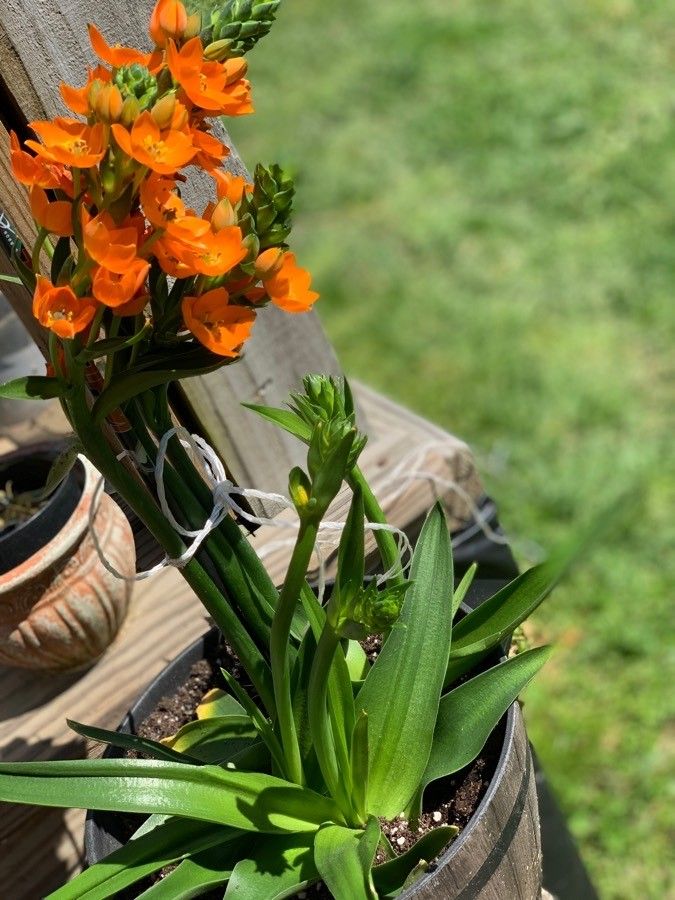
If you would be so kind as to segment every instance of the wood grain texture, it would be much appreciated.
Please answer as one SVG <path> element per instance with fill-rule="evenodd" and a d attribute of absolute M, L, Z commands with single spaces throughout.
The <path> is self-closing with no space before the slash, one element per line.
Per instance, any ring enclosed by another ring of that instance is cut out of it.
<path fill-rule="evenodd" d="M 290 316 L 268 308 L 261 312 L 244 359 L 235 366 L 228 367 L 205 378 L 186 381 L 181 389 L 199 422 L 239 483 L 283 489 L 288 470 L 297 463 L 301 451 L 294 442 L 279 434 L 264 436 L 263 422 L 241 408 L 241 402 L 264 394 L 268 402 L 277 405 L 286 399 L 289 389 L 298 387 L 304 374 L 311 371 L 338 372 L 337 360 L 314 313 Z M 109 42 L 148 47 L 146 31 L 151 2 L 132 3 L 127 0 L 109 0 L 105 4 L 92 0 L 63 0 L 53 5 L 40 0 L 4 0 L 0 6 L 0 70 L 5 89 L 12 93 L 15 104 L 29 121 L 66 112 L 57 89 L 60 81 L 79 86 L 86 78 L 86 66 L 94 63 L 86 29 L 87 22 L 95 22 Z M 189 170 L 191 181 L 184 193 L 188 203 L 200 211 L 212 197 L 212 181 Z M 0 171 L 0 207 L 14 211 L 17 206 L 17 187 L 4 169 Z M 226 167 L 243 174 L 246 169 L 233 149 Z"/>

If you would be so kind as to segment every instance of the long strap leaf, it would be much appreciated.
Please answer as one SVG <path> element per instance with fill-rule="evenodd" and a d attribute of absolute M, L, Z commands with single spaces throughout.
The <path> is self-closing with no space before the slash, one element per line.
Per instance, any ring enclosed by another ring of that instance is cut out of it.
<path fill-rule="evenodd" d="M 324 821 L 343 822 L 342 815 L 334 802 L 307 789 L 266 774 L 233 771 L 210 765 L 193 766 L 154 760 L 115 760 L 100 759 L 17 763 L 0 763 L 0 801 L 41 805 L 177 815 L 227 825 L 244 830 L 268 833 L 313 831 Z"/>
<path fill-rule="evenodd" d="M 503 662 L 460 685 L 441 699 L 431 752 L 422 782 L 424 787 L 434 780 L 456 772 L 475 759 L 502 716 L 523 689 L 549 658 L 552 651 L 550 647 L 542 647 L 525 652 Z"/>
<path fill-rule="evenodd" d="M 105 900 L 163 867 L 215 845 L 222 845 L 236 837 L 240 832 L 220 826 L 178 818 L 171 818 L 145 834 L 133 839 L 100 862 L 87 869 L 68 883 L 49 895 L 45 900 Z"/>

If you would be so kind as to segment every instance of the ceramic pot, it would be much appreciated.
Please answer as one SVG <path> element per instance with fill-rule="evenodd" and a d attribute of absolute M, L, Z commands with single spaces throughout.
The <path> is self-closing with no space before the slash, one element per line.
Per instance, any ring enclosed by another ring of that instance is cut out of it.
<path fill-rule="evenodd" d="M 89 512 L 100 475 L 84 457 L 79 457 L 74 467 L 43 509 L 22 525 L 0 538 L 0 664 L 30 669 L 71 670 L 85 667 L 100 657 L 115 637 L 125 617 L 130 600 L 132 583 L 116 577 L 105 568 L 98 555 L 89 528 Z M 133 534 L 125 514 L 107 494 L 101 492 L 95 511 L 93 526 L 106 558 L 118 572 L 128 577 L 135 573 L 135 554 Z M 40 445 L 13 453 L 0 460 L 0 482 L 11 480 L 22 489 L 33 489 L 43 484 L 57 450 L 52 446 Z"/>

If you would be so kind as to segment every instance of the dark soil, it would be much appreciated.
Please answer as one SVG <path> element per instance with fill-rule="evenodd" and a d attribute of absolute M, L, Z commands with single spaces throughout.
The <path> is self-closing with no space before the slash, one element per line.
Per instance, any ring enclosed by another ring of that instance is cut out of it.
<path fill-rule="evenodd" d="M 467 767 L 451 776 L 433 783 L 425 793 L 423 813 L 417 826 L 413 828 L 402 816 L 392 821 L 381 820 L 382 829 L 396 854 L 400 855 L 408 850 L 425 834 L 437 827 L 444 825 L 456 826 L 461 833 L 483 798 L 496 768 L 503 741 L 503 727 L 498 727 L 493 733 L 479 757 Z M 209 657 L 194 664 L 186 681 L 172 694 L 163 698 L 152 712 L 136 729 L 140 736 L 158 740 L 173 734 L 184 725 L 196 718 L 196 708 L 206 692 L 215 687 L 226 687 L 219 668 L 226 668 L 254 694 L 252 687 L 246 680 L 236 657 L 227 645 L 223 645 Z M 117 894 L 118 900 L 131 900 L 170 871 L 171 866 L 128 891 Z M 322 882 L 307 889 L 299 895 L 316 900 L 331 900 L 332 896 Z M 378 636 L 366 639 L 363 645 L 369 660 L 373 662 L 379 650 L 380 642 Z M 127 816 L 129 838 L 142 821 L 142 817 Z M 203 896 L 205 900 L 220 900 L 223 891 L 214 890 Z M 386 858 L 380 849 L 376 857 L 376 862 L 384 862 Z M 139 756 L 135 751 L 127 751 L 127 756 Z"/>

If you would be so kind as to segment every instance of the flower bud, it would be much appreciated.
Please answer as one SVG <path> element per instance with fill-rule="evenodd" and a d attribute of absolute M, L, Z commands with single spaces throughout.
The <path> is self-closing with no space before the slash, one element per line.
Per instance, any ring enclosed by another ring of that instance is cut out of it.
<path fill-rule="evenodd" d="M 176 107 L 176 98 L 175 93 L 168 93 L 158 101 L 154 105 L 151 110 L 151 116 L 159 128 L 163 130 L 171 126 L 173 117 Z"/>
<path fill-rule="evenodd" d="M 215 231 L 219 231 L 223 228 L 237 224 L 237 220 L 235 212 L 231 204 L 227 199 L 222 199 L 215 207 L 211 216 L 211 222 Z"/>
<path fill-rule="evenodd" d="M 95 79 L 91 84 L 87 92 L 87 100 L 90 110 L 95 110 L 96 102 L 99 94 L 106 84 L 99 79 Z"/>
<path fill-rule="evenodd" d="M 120 118 L 121 124 L 128 128 L 130 128 L 141 113 L 141 108 L 138 100 L 134 97 L 128 97 L 123 103 Z"/>
<path fill-rule="evenodd" d="M 276 248 L 270 248 L 259 255 L 256 261 L 254 271 L 255 277 L 263 281 L 271 277 L 281 269 L 284 253 L 283 249 L 274 247 Z"/>
<path fill-rule="evenodd" d="M 179 0 L 158 0 L 151 15 L 149 27 L 150 36 L 158 47 L 165 47 L 169 39 L 178 40 L 183 37 L 188 26 L 188 16 L 184 4 Z"/>
<path fill-rule="evenodd" d="M 230 57 L 230 49 L 232 45 L 232 41 L 226 39 L 222 39 L 211 43 L 204 49 L 204 56 L 206 60 L 222 62 Z"/>
<path fill-rule="evenodd" d="M 183 34 L 183 40 L 187 41 L 188 40 L 199 35 L 202 25 L 202 16 L 198 11 L 188 16 L 186 27 Z"/>
<path fill-rule="evenodd" d="M 98 118 L 105 123 L 117 122 L 121 116 L 124 102 L 121 94 L 118 88 L 114 85 L 110 84 L 106 84 L 97 92 L 95 100 L 92 107 Z"/>
<path fill-rule="evenodd" d="M 248 63 L 243 57 L 239 57 L 228 60 L 225 64 L 226 80 L 226 85 L 230 85 L 240 80 L 246 75 L 248 68 Z"/>
<path fill-rule="evenodd" d="M 242 239 L 242 245 L 248 250 L 248 260 L 253 260 L 258 256 L 260 248 L 258 237 L 253 232 Z"/>

